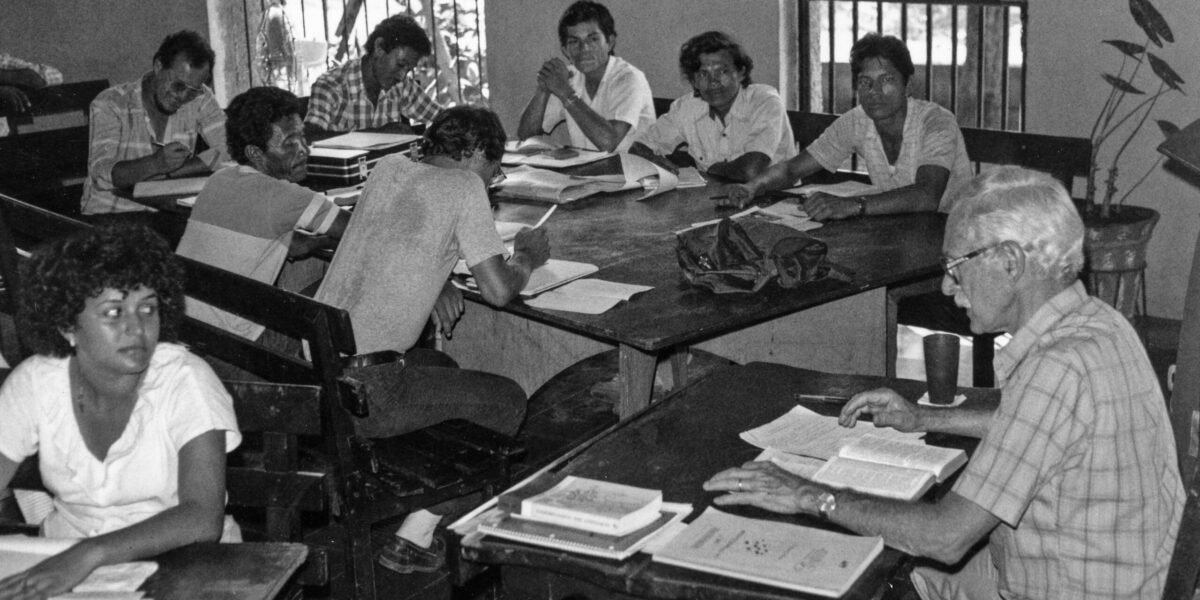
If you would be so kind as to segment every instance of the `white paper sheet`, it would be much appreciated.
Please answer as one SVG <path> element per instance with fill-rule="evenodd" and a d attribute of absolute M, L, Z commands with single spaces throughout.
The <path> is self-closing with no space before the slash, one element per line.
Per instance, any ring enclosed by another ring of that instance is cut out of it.
<path fill-rule="evenodd" d="M 784 452 L 828 460 L 836 454 L 842 445 L 866 435 L 870 435 L 919 443 L 923 433 L 903 433 L 890 428 L 876 428 L 871 423 L 861 422 L 853 428 L 846 428 L 839 425 L 836 417 L 821 415 L 798 404 L 788 412 L 771 422 L 744 432 L 740 436 L 744 441 L 761 448 L 773 448 Z"/>

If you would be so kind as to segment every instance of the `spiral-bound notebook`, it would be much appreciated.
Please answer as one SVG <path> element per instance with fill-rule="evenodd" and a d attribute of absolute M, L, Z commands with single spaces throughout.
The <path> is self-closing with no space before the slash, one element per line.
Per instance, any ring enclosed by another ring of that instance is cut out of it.
<path fill-rule="evenodd" d="M 673 523 L 681 522 L 691 511 L 691 505 L 687 504 L 664 502 L 658 519 L 646 526 L 623 536 L 613 536 L 573 529 L 567 527 L 520 518 L 504 512 L 499 512 L 479 525 L 478 531 L 488 535 L 525 543 L 616 560 L 623 560 L 641 549 L 658 533 Z"/>

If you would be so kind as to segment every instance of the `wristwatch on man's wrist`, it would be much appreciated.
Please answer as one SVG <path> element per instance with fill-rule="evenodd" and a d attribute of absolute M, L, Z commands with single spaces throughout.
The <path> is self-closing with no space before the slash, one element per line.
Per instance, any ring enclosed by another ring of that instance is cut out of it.
<path fill-rule="evenodd" d="M 818 513 L 821 518 L 825 520 L 830 520 L 831 515 L 836 508 L 836 495 L 833 493 L 828 491 L 821 494 L 818 498 Z"/>

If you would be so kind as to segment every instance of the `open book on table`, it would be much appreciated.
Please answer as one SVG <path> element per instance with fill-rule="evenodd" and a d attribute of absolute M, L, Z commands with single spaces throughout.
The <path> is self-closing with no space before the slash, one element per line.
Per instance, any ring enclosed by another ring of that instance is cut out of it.
<path fill-rule="evenodd" d="M 505 153 L 502 159 L 502 165 L 526 165 L 538 167 L 563 168 L 587 164 L 611 156 L 611 153 L 563 146 L 552 141 L 549 136 L 536 136 L 520 141 L 511 141 L 505 144 Z"/>
<path fill-rule="evenodd" d="M 840 597 L 852 586 L 883 549 L 883 538 L 855 536 L 780 522 L 735 516 L 710 507 L 671 540 L 653 553 L 653 561 L 828 597 Z"/>
<path fill-rule="evenodd" d="M 525 165 L 505 170 L 506 178 L 497 185 L 496 189 L 505 196 L 543 201 L 558 204 L 565 204 L 595 194 L 605 192 L 614 192 L 633 187 L 626 180 L 624 174 L 617 174 L 605 176 L 575 176 Z"/>
<path fill-rule="evenodd" d="M 873 495 L 904 500 L 913 500 L 920 497 L 936 482 L 942 482 L 967 462 L 966 454 L 961 450 L 908 442 L 868 435 L 860 438 L 844 446 L 815 473 L 812 480 L 837 488 L 850 489 Z"/>

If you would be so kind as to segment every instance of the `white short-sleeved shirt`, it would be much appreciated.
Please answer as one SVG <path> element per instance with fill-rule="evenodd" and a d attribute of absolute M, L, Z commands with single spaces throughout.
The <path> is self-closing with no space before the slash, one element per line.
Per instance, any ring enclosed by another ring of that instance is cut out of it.
<path fill-rule="evenodd" d="M 0 390 L 0 454 L 17 463 L 37 452 L 42 480 L 54 498 L 54 511 L 43 521 L 43 534 L 48 537 L 91 537 L 122 529 L 178 505 L 178 460 L 180 450 L 193 439 L 211 430 L 224 430 L 227 453 L 241 443 L 231 398 L 209 366 L 178 344 L 158 343 L 127 426 L 101 462 L 87 449 L 72 410 L 67 359 L 36 355 L 22 362 L 9 376 Z M 227 519 L 227 534 L 232 520 Z"/>
<path fill-rule="evenodd" d="M 772 164 L 786 160 L 798 154 L 782 98 L 773 87 L 762 84 L 752 84 L 740 90 L 723 123 L 711 115 L 710 105 L 693 93 L 676 99 L 668 112 L 634 138 L 658 154 L 666 155 L 672 153 L 682 143 L 688 144 L 688 152 L 701 170 L 707 171 L 711 165 L 735 159 L 749 152 L 759 152 L 768 156 Z"/>
<path fill-rule="evenodd" d="M 895 164 L 889 163 L 874 123 L 859 105 L 841 116 L 822 133 L 806 150 L 825 170 L 836 171 L 853 154 L 858 154 L 864 162 L 873 186 L 883 192 L 914 184 L 917 169 L 925 165 L 944 167 L 951 174 L 940 202 L 939 211 L 948 213 L 955 196 L 972 179 L 972 172 L 961 131 L 953 114 L 936 103 L 908 97 L 901 148 Z"/>
<path fill-rule="evenodd" d="M 586 90 L 586 76 L 571 66 L 571 85 L 576 94 L 594 111 L 606 120 L 616 120 L 629 124 L 631 128 L 616 149 L 619 153 L 626 150 L 632 143 L 638 131 L 644 129 L 654 122 L 655 116 L 651 89 L 643 72 L 618 56 L 610 56 L 595 96 L 589 96 Z M 542 128 L 548 133 L 565 120 L 571 146 L 593 150 L 598 149 L 587 137 L 574 119 L 567 112 L 558 98 L 552 95 L 548 100 L 544 114 Z"/>

